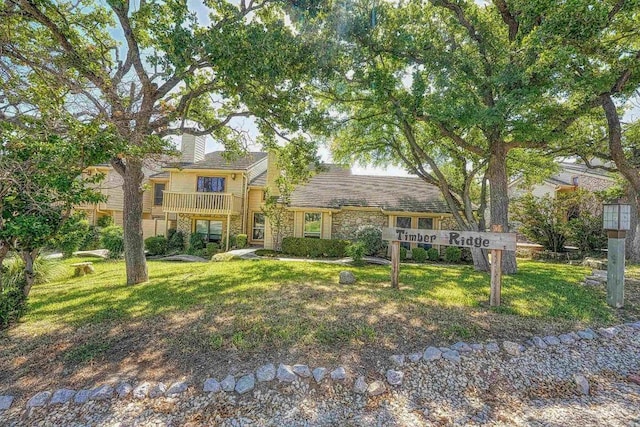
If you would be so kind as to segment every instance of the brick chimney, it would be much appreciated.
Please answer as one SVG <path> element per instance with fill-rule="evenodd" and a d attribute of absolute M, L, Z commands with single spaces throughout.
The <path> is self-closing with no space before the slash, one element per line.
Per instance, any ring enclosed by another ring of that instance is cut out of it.
<path fill-rule="evenodd" d="M 185 163 L 194 163 L 199 161 L 204 160 L 205 154 L 205 146 L 206 136 L 197 136 L 190 134 L 182 134 L 181 149 L 181 161 Z"/>

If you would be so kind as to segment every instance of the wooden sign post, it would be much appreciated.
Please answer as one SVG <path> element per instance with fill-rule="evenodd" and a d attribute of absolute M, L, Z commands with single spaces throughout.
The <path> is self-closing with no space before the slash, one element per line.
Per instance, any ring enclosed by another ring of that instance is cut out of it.
<path fill-rule="evenodd" d="M 502 225 L 493 225 L 491 233 L 464 231 L 434 230 L 396 228 L 382 228 L 382 240 L 391 241 L 391 255 L 392 259 L 391 284 L 394 288 L 399 289 L 399 270 L 400 242 L 417 243 L 436 245 L 465 247 L 491 250 L 491 283 L 490 306 L 500 306 L 502 250 L 516 251 L 516 233 L 502 233 Z"/>

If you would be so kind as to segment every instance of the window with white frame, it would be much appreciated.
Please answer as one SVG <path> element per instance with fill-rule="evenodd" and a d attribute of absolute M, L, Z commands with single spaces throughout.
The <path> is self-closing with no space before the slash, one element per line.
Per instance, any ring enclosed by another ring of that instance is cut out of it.
<path fill-rule="evenodd" d="M 304 224 L 303 237 L 314 238 L 321 238 L 321 232 L 322 214 L 318 212 L 308 212 L 304 214 Z"/>
<path fill-rule="evenodd" d="M 264 240 L 265 224 L 265 218 L 264 213 L 260 212 L 253 213 L 252 240 Z"/>

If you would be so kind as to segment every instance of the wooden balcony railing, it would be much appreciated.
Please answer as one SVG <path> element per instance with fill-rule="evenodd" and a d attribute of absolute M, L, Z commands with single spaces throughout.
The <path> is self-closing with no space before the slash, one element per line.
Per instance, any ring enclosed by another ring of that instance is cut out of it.
<path fill-rule="evenodd" d="M 177 192 L 163 191 L 163 203 L 162 207 L 164 212 L 200 214 L 216 214 L 233 215 L 240 214 L 242 209 L 242 197 L 227 193 L 188 192 Z"/>

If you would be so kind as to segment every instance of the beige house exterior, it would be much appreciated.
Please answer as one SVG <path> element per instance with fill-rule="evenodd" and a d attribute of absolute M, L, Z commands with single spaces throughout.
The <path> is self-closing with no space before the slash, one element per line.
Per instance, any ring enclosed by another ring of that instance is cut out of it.
<path fill-rule="evenodd" d="M 228 248 L 230 237 L 239 234 L 246 234 L 250 245 L 273 249 L 274 232 L 263 212 L 266 190 L 271 187 L 271 195 L 276 193 L 275 182 L 280 173 L 274 157 L 263 152 L 251 152 L 240 158 L 228 160 L 223 152 L 204 153 L 205 140 L 185 134 L 182 144 L 182 155 L 180 161 L 166 162 L 162 167 L 147 170 L 144 197 L 144 237 L 166 234 L 171 227 L 183 232 L 187 242 L 193 233 L 201 233 L 207 240 L 220 243 L 222 248 Z M 353 175 L 349 169 L 333 165 L 327 165 L 307 182 L 294 190 L 289 204 L 284 206 L 286 219 L 280 236 L 305 237 L 327 239 L 337 238 L 346 239 L 352 238 L 359 227 L 369 225 L 380 227 L 397 226 L 411 228 L 440 229 L 443 221 L 451 217 L 438 189 L 417 178 Z M 108 198 L 107 202 L 97 205 L 79 207 L 86 211 L 92 224 L 101 216 L 112 216 L 116 224 L 122 225 L 122 198 L 121 177 L 106 164 L 87 169 L 87 173 L 103 172 L 107 177 L 100 187 Z M 413 243 L 406 244 L 407 250 L 417 245 Z"/>

